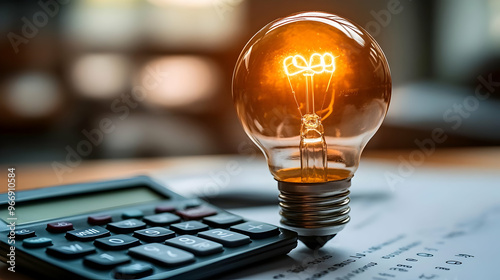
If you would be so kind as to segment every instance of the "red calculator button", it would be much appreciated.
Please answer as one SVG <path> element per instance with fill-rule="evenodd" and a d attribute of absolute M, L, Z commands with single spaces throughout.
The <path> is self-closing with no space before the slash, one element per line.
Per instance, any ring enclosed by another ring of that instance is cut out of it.
<path fill-rule="evenodd" d="M 87 218 L 89 224 L 96 225 L 104 225 L 108 223 L 112 222 L 112 217 L 109 215 L 96 215 L 94 216 L 89 216 L 88 219 Z"/>
<path fill-rule="evenodd" d="M 178 211 L 175 213 L 183 218 L 183 219 L 188 220 L 195 220 L 210 216 L 217 214 L 216 210 L 210 207 L 201 205 L 203 206 L 201 206 Z"/>
<path fill-rule="evenodd" d="M 71 230 L 73 230 L 73 224 L 69 222 L 65 222 L 64 221 L 60 222 L 48 223 L 46 228 L 49 232 L 58 233 L 65 232 Z"/>

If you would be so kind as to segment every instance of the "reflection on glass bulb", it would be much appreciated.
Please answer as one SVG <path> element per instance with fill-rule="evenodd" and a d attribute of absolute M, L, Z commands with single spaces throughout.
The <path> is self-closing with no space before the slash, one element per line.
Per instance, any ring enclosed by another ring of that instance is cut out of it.
<path fill-rule="evenodd" d="M 380 126 L 387 112 L 391 93 L 391 80 L 389 68 L 384 54 L 373 38 L 358 25 L 336 15 L 320 12 L 304 12 L 273 21 L 262 29 L 247 43 L 236 64 L 233 79 L 233 97 L 238 116 L 247 134 L 266 156 L 270 171 L 278 182 L 282 218 L 281 223 L 299 232 L 299 236 L 326 236 L 330 238 L 349 221 L 348 192 L 351 179 L 358 166 L 361 153 L 367 143 Z M 313 241 L 310 245 L 314 247 L 317 242 Z"/>

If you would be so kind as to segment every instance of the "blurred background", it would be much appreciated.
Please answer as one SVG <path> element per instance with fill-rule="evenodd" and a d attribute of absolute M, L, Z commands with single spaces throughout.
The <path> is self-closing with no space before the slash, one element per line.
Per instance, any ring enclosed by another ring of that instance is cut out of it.
<path fill-rule="evenodd" d="M 232 105 L 231 90 L 232 71 L 239 53 L 253 34 L 272 20 L 300 11 L 317 10 L 334 13 L 353 20 L 366 29 L 378 41 L 388 58 L 393 80 L 393 95 L 388 116 L 382 127 L 369 144 L 366 149 L 415 149 L 415 139 L 430 139 L 435 128 L 443 129 L 449 138 L 437 147 L 490 146 L 500 145 L 500 0 L 442 0 L 438 1 L 384 0 L 376 1 L 366 0 L 344 1 L 337 0 L 281 1 L 247 0 L 93 0 L 83 1 L 57 0 L 20 0 L 0 2 L 0 156 L 0 164 L 64 161 L 71 151 L 78 151 L 83 159 L 105 159 L 241 153 L 252 145 L 241 128 Z M 83 140 L 91 142 L 91 146 L 81 144 Z"/>

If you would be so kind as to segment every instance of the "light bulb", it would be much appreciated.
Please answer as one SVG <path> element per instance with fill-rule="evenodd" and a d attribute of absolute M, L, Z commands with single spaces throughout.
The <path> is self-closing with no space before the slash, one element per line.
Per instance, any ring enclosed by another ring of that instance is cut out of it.
<path fill-rule="evenodd" d="M 273 21 L 256 33 L 243 49 L 236 64 L 233 79 L 233 98 L 237 113 L 245 131 L 266 157 L 270 171 L 278 183 L 280 203 L 281 225 L 297 232 L 300 240 L 312 249 L 321 247 L 341 230 L 349 220 L 349 189 L 353 175 L 357 168 L 362 150 L 380 126 L 388 109 L 391 93 L 391 75 L 385 56 L 377 43 L 363 28 L 349 20 L 332 14 L 321 12 L 303 12 Z"/>

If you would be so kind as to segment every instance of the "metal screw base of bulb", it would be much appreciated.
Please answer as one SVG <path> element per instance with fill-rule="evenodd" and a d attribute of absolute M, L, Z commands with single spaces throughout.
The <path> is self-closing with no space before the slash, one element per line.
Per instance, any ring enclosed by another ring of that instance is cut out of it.
<path fill-rule="evenodd" d="M 349 215 L 350 209 L 349 204 L 349 188 L 351 184 L 351 178 L 342 180 L 319 183 L 295 183 L 278 181 L 279 196 L 281 211 L 281 225 L 298 233 L 299 237 L 309 248 L 316 249 L 321 247 L 330 239 L 343 229 L 350 219 Z"/>

